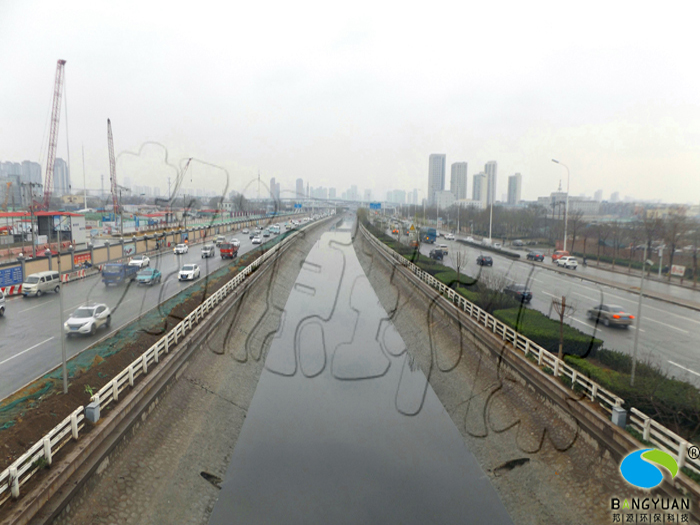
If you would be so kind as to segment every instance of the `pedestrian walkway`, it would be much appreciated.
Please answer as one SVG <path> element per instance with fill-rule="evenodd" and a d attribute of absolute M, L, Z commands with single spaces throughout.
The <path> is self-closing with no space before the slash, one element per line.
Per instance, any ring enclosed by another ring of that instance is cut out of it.
<path fill-rule="evenodd" d="M 356 256 L 348 230 L 324 234 L 307 257 L 285 305 L 281 326 L 277 330 L 210 521 L 212 525 L 236 523 L 464 523 L 467 516 L 470 523 L 512 523 L 490 480 L 482 470 L 420 368 L 416 366 L 369 283 Z"/>

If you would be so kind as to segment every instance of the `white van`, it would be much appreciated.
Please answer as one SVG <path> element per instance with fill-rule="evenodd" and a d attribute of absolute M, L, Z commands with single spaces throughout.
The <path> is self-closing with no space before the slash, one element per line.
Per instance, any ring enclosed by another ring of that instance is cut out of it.
<path fill-rule="evenodd" d="M 22 285 L 22 294 L 24 297 L 33 296 L 39 297 L 44 293 L 51 291 L 58 293 L 60 289 L 60 276 L 58 272 L 54 271 L 46 271 L 29 275 L 25 279 Z"/>
<path fill-rule="evenodd" d="M 2 290 L 0 290 L 0 317 L 3 316 L 4 316 L 5 310 L 5 298 L 4 294 Z"/>

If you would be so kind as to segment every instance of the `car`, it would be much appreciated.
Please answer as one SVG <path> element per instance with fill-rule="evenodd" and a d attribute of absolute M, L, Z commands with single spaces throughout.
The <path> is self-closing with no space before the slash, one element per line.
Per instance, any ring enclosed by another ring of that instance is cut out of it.
<path fill-rule="evenodd" d="M 556 261 L 562 257 L 571 255 L 568 251 L 560 250 L 556 250 L 552 255 L 552 262 L 556 264 Z"/>
<path fill-rule="evenodd" d="M 44 293 L 50 291 L 57 293 L 60 291 L 60 276 L 58 272 L 54 271 L 45 271 L 28 275 L 24 280 L 22 286 L 22 294 L 25 298 L 32 295 L 39 297 Z"/>
<path fill-rule="evenodd" d="M 419 248 L 420 245 L 418 241 L 414 239 L 410 241 L 409 242 L 409 247 L 412 248 Z"/>
<path fill-rule="evenodd" d="M 5 312 L 5 297 L 3 292 L 0 288 L 0 317 L 4 316 Z"/>
<path fill-rule="evenodd" d="M 466 238 L 466 242 L 474 243 L 475 241 L 475 239 L 473 237 L 469 236 Z"/>
<path fill-rule="evenodd" d="M 392 230 L 392 234 L 398 234 L 399 232 L 399 230 L 395 228 Z"/>
<path fill-rule="evenodd" d="M 493 259 L 489 256 L 479 255 L 476 260 L 477 265 L 482 266 L 493 266 Z"/>
<path fill-rule="evenodd" d="M 262 230 L 258 228 L 257 229 L 256 228 L 254 232 L 255 234 L 256 235 L 260 235 L 262 232 Z"/>
<path fill-rule="evenodd" d="M 129 260 L 128 265 L 131 266 L 137 266 L 141 269 L 150 265 L 150 260 L 147 256 L 143 255 L 136 255 Z"/>
<path fill-rule="evenodd" d="M 587 319 L 594 321 L 598 324 L 602 322 L 605 326 L 621 326 L 628 329 L 631 326 L 635 315 L 627 314 L 621 306 L 615 305 L 600 304 L 592 308 L 587 311 Z"/>
<path fill-rule="evenodd" d="M 266 229 L 267 230 L 264 230 L 262 234 L 264 236 L 262 237 L 269 238 L 270 236 L 270 231 Z"/>
<path fill-rule="evenodd" d="M 174 248 L 174 254 L 178 255 L 188 253 L 188 245 L 186 244 L 177 244 Z"/>
<path fill-rule="evenodd" d="M 536 251 L 531 251 L 526 256 L 527 260 L 535 261 L 539 262 L 543 262 L 545 258 L 544 254 L 540 252 Z"/>
<path fill-rule="evenodd" d="M 229 241 L 233 246 L 237 247 L 240 247 L 240 242 L 237 238 L 233 238 Z"/>
<path fill-rule="evenodd" d="M 568 269 L 572 269 L 576 270 L 578 265 L 577 258 L 570 256 L 564 256 L 557 259 L 557 266 L 562 267 Z"/>
<path fill-rule="evenodd" d="M 261 244 L 262 242 L 261 238 L 258 236 L 254 236 L 252 239 L 252 244 Z"/>
<path fill-rule="evenodd" d="M 88 306 L 81 306 L 72 314 L 64 324 L 64 332 L 69 336 L 75 334 L 94 335 L 99 327 L 104 327 L 109 328 L 111 321 L 111 309 L 105 304 L 97 304 Z"/>
<path fill-rule="evenodd" d="M 437 248 L 441 249 L 444 254 L 444 255 L 448 255 L 448 245 L 444 244 L 436 244 Z"/>
<path fill-rule="evenodd" d="M 160 283 L 162 279 L 162 274 L 158 269 L 152 268 L 144 268 L 138 272 L 136 277 L 136 281 L 138 285 L 152 285 Z"/>
<path fill-rule="evenodd" d="M 178 279 L 181 281 L 188 280 L 192 280 L 196 279 L 200 277 L 200 269 L 198 265 L 194 264 L 187 264 L 182 267 L 178 275 Z"/>
<path fill-rule="evenodd" d="M 256 233 L 252 232 L 249 235 L 249 239 L 252 239 L 256 237 L 257 235 Z"/>
<path fill-rule="evenodd" d="M 510 284 L 503 289 L 503 293 L 511 297 L 520 302 L 525 303 L 529 303 L 532 299 L 532 294 L 530 290 L 525 285 L 519 284 Z"/>
<path fill-rule="evenodd" d="M 216 246 L 214 245 L 208 244 L 210 245 L 204 245 L 201 250 L 201 258 L 205 258 L 214 257 L 216 254 Z"/>
<path fill-rule="evenodd" d="M 455 239 L 455 235 L 451 233 L 445 235 L 445 239 L 447 240 L 454 241 Z"/>
<path fill-rule="evenodd" d="M 241 230 L 241 233 L 244 234 L 249 234 L 250 232 L 250 230 L 246 228 L 245 228 Z"/>
<path fill-rule="evenodd" d="M 514 240 L 512 243 L 513 246 L 520 247 L 524 246 L 524 242 L 523 241 L 518 239 L 519 240 Z"/>
<path fill-rule="evenodd" d="M 434 249 L 430 251 L 429 256 L 430 258 L 435 260 L 438 261 L 442 261 L 445 255 L 448 255 L 444 251 L 438 248 L 439 249 Z"/>
<path fill-rule="evenodd" d="M 493 247 L 496 249 L 500 249 L 502 248 L 502 244 L 497 242 L 493 244 Z"/>
<path fill-rule="evenodd" d="M 226 241 L 225 236 L 223 235 L 218 235 L 215 240 L 215 246 L 218 247 L 223 243 Z"/>

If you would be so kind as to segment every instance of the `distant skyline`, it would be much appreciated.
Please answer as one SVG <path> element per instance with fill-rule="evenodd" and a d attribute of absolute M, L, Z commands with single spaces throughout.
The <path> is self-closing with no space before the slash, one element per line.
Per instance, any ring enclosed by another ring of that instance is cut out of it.
<path fill-rule="evenodd" d="M 496 160 L 501 175 L 494 192 L 497 199 L 507 192 L 507 175 L 523 174 L 522 200 L 532 200 L 555 191 L 566 174 L 551 158 L 562 160 L 571 170 L 571 194 L 635 196 L 639 200 L 700 203 L 700 74 L 695 69 L 695 21 L 672 10 L 630 10 L 628 5 L 596 2 L 583 12 L 571 4 L 497 2 L 458 6 L 452 3 L 429 10 L 361 2 L 350 11 L 341 6 L 275 2 L 240 5 L 162 5 L 128 1 L 112 4 L 29 1 L 0 3 L 0 99 L 0 160 L 40 161 L 44 172 L 46 126 L 57 59 L 65 59 L 70 155 L 66 141 L 66 117 L 62 114 L 57 156 L 69 161 L 73 187 L 82 186 L 82 145 L 84 149 L 87 187 L 98 188 L 109 172 L 105 121 L 111 117 L 116 153 L 136 152 L 149 140 L 167 146 L 168 161 L 178 166 L 184 158 L 196 158 L 186 178 L 218 191 L 256 192 L 258 172 L 265 182 L 274 177 L 284 192 L 294 191 L 297 177 L 316 187 L 336 188 L 340 194 L 354 185 L 377 196 L 398 189 L 426 189 L 426 158 L 433 152 L 445 153 L 447 163 L 467 161 L 476 173 L 490 160 Z M 170 172 L 152 150 L 150 159 L 119 159 L 118 179 L 148 177 L 150 186 L 166 189 Z M 505 37 L 493 42 L 492 27 L 499 27 Z"/>

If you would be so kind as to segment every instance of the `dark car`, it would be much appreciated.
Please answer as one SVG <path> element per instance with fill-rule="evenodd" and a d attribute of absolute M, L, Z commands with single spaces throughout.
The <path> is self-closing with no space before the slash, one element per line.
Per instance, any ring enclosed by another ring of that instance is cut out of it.
<path fill-rule="evenodd" d="M 429 256 L 430 258 L 438 261 L 442 261 L 445 255 L 447 255 L 447 252 L 441 249 L 434 249 L 430 251 Z"/>
<path fill-rule="evenodd" d="M 531 251 L 526 255 L 527 260 L 542 262 L 544 261 L 544 256 L 545 255 L 540 252 L 535 251 Z"/>
<path fill-rule="evenodd" d="M 512 243 L 513 246 L 520 247 L 524 246 L 524 242 L 521 240 L 514 240 Z"/>
<path fill-rule="evenodd" d="M 524 303 L 529 303 L 532 299 L 532 294 L 530 290 L 524 285 L 516 284 L 512 284 L 507 286 L 503 289 L 503 293 L 513 298 L 517 301 Z"/>
<path fill-rule="evenodd" d="M 480 255 L 476 260 L 477 265 L 482 266 L 493 266 L 493 259 L 489 256 Z"/>

